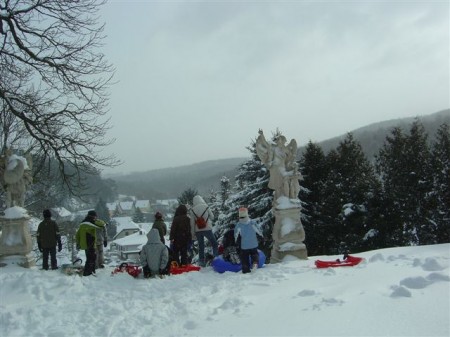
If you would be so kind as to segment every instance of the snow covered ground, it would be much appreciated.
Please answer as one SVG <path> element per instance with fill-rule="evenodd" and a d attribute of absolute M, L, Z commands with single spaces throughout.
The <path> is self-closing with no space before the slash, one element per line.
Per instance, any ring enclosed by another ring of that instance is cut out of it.
<path fill-rule="evenodd" d="M 450 244 L 428 246 L 393 248 L 354 254 L 366 258 L 363 263 L 355 267 L 315 269 L 314 259 L 335 259 L 342 256 L 315 257 L 266 266 L 251 274 L 231 273 L 217 274 L 209 266 L 200 271 L 151 280 L 135 279 L 127 274 L 110 275 L 113 268 L 101 269 L 96 277 L 67 276 L 60 271 L 43 271 L 37 267 L 29 269 L 9 265 L 0 269 L 0 337 L 25 336 L 81 336 L 85 337 L 108 336 L 450 336 Z"/>

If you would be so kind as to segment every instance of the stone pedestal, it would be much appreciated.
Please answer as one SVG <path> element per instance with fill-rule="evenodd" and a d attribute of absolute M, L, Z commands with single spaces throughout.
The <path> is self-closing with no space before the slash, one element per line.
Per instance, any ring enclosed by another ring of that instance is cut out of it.
<path fill-rule="evenodd" d="M 306 246 L 303 242 L 305 238 L 305 232 L 300 217 L 301 208 L 298 200 L 298 206 L 289 208 L 274 208 L 275 222 L 272 234 L 273 244 L 270 261 L 273 263 L 281 262 L 285 257 L 290 256 L 300 259 L 307 259 L 307 251 Z"/>
<path fill-rule="evenodd" d="M 32 239 L 29 231 L 28 224 L 30 218 L 26 214 L 19 218 L 10 218 L 0 217 L 0 223 L 2 227 L 2 234 L 0 237 L 0 265 L 11 264 L 16 264 L 28 268 L 35 265 L 35 261 L 31 253 L 32 249 Z"/>

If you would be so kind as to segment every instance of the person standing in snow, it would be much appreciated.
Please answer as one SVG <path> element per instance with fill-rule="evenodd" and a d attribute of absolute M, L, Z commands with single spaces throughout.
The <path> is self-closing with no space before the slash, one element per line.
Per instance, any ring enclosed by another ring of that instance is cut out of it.
<path fill-rule="evenodd" d="M 177 207 L 171 226 L 169 238 L 173 255 L 173 259 L 180 265 L 188 265 L 188 248 L 191 243 L 192 239 L 192 233 L 191 228 L 190 219 L 187 214 L 188 212 L 186 205 L 182 204 Z"/>
<path fill-rule="evenodd" d="M 165 237 L 167 233 L 167 226 L 163 219 L 163 215 L 158 210 L 154 216 L 155 220 L 153 224 L 152 228 L 157 229 L 159 233 L 160 239 L 163 244 L 165 244 Z"/>
<path fill-rule="evenodd" d="M 107 246 L 107 233 L 106 229 L 107 223 L 104 221 L 100 219 L 96 219 L 94 224 L 98 227 L 96 230 L 96 268 L 104 268 L 104 250 Z"/>
<path fill-rule="evenodd" d="M 59 228 L 56 222 L 51 219 L 51 213 L 49 209 L 44 209 L 43 214 L 44 220 L 38 225 L 37 234 L 37 242 L 39 251 L 43 253 L 43 261 L 42 266 L 44 270 L 49 270 L 48 260 L 50 254 L 51 266 L 52 270 L 58 269 L 57 263 L 56 252 L 56 248 L 58 245 L 58 252 L 61 252 L 62 246 Z"/>
<path fill-rule="evenodd" d="M 143 267 L 144 275 L 145 279 L 151 277 L 153 278 L 157 276 L 161 277 L 168 272 L 164 271 L 167 269 L 169 261 L 169 255 L 168 248 L 160 241 L 159 233 L 157 229 L 151 229 L 147 235 L 148 241 L 143 247 L 140 253 L 140 260 Z"/>
<path fill-rule="evenodd" d="M 85 266 L 84 267 L 83 276 L 95 275 L 96 263 L 96 247 L 97 237 L 96 233 L 98 228 L 95 224 L 97 218 L 97 214 L 94 210 L 90 210 L 87 215 L 83 221 L 80 225 L 76 233 L 76 240 L 77 248 L 85 250 L 86 258 Z"/>
<path fill-rule="evenodd" d="M 242 273 L 247 273 L 251 272 L 250 267 L 250 258 L 251 260 L 252 270 L 258 269 L 259 257 L 257 248 L 258 246 L 258 242 L 257 235 L 263 236 L 262 234 L 258 228 L 257 228 L 255 220 L 250 219 L 248 215 L 248 209 L 244 207 L 239 207 L 239 221 L 236 226 L 234 232 L 235 239 L 237 242 L 240 235 L 240 255 L 242 267 Z"/>
<path fill-rule="evenodd" d="M 190 215 L 191 227 L 193 231 L 198 242 L 199 254 L 199 265 L 203 267 L 206 265 L 205 260 L 205 242 L 204 240 L 206 237 L 212 246 L 214 258 L 218 255 L 218 244 L 216 239 L 212 231 L 212 225 L 214 216 L 211 210 L 204 200 L 200 195 L 196 195 L 193 199 L 193 205 L 190 211 Z M 203 217 L 206 222 L 206 226 L 204 228 L 200 228 L 196 225 L 196 221 L 199 217 Z"/>

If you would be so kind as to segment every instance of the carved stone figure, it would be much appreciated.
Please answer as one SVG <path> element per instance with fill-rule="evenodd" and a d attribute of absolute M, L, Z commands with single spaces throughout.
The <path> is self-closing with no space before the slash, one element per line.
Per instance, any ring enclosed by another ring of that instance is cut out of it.
<path fill-rule="evenodd" d="M 9 148 L 0 160 L 0 172 L 1 182 L 6 194 L 6 208 L 15 206 L 24 207 L 25 195 L 27 188 L 32 182 L 32 172 L 31 174 L 32 163 L 31 156 L 27 154 L 26 158 L 12 154 L 12 152 Z"/>
<path fill-rule="evenodd" d="M 307 259 L 307 253 L 306 246 L 303 242 L 305 238 L 305 232 L 301 222 L 301 205 L 298 195 L 300 188 L 299 180 L 302 178 L 296 162 L 297 144 L 293 138 L 286 147 L 286 138 L 280 134 L 275 140 L 275 143 L 268 143 L 265 138 L 262 130 L 259 130 L 259 134 L 256 140 L 256 152 L 260 159 L 269 170 L 270 174 L 268 187 L 274 190 L 273 212 L 275 216 L 275 222 L 273 226 L 272 233 L 273 244 L 270 259 L 271 263 L 281 262 L 287 256 L 303 259 Z"/>
<path fill-rule="evenodd" d="M 293 138 L 286 147 L 286 139 L 284 136 L 280 135 L 276 138 L 275 143 L 269 144 L 265 138 L 262 130 L 257 131 L 259 134 L 256 141 L 256 151 L 258 156 L 270 171 L 270 175 L 268 187 L 275 191 L 274 200 L 277 200 L 281 195 L 291 199 L 297 199 L 300 188 L 299 179 L 301 179 L 301 175 L 298 170 L 298 166 L 296 162 L 297 144 Z"/>

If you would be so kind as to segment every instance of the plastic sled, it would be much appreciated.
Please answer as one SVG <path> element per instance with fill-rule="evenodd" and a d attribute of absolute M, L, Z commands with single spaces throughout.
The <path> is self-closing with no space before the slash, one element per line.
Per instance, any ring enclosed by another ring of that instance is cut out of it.
<path fill-rule="evenodd" d="M 215 257 L 212 262 L 212 266 L 215 271 L 219 273 L 223 273 L 228 271 L 231 272 L 239 272 L 243 269 L 241 264 L 234 264 L 225 260 L 224 261 L 223 255 L 218 255 L 220 256 Z M 259 258 L 258 268 L 262 268 L 265 263 L 266 257 L 264 253 L 260 250 L 258 250 Z"/>

